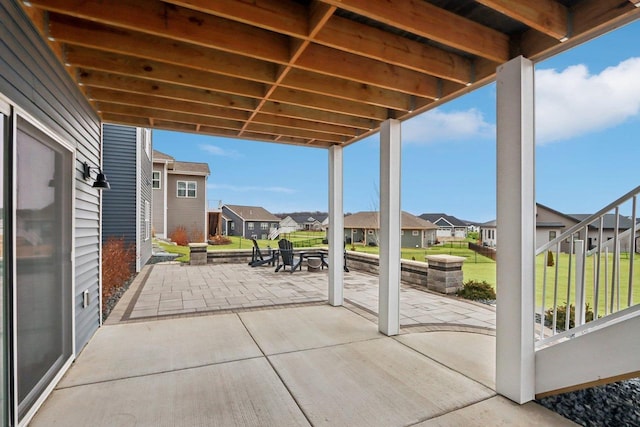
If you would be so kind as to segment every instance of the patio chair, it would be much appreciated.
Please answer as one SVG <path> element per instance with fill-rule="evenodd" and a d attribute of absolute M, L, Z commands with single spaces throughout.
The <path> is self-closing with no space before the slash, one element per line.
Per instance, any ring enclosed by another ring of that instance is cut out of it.
<path fill-rule="evenodd" d="M 295 256 L 293 249 L 293 244 L 289 240 L 285 239 L 281 239 L 278 243 L 279 249 L 279 263 L 275 271 L 278 272 L 281 268 L 284 272 L 289 265 L 290 273 L 292 273 L 299 267 L 301 268 L 302 257 L 300 255 L 296 261 Z"/>
<path fill-rule="evenodd" d="M 277 253 L 270 248 L 269 250 L 269 254 L 266 258 L 262 253 L 255 238 L 252 238 L 253 245 L 252 252 L 252 259 L 249 263 L 250 267 L 255 267 L 260 266 L 266 264 L 270 264 L 271 266 L 275 265 L 276 260 L 278 256 Z"/>

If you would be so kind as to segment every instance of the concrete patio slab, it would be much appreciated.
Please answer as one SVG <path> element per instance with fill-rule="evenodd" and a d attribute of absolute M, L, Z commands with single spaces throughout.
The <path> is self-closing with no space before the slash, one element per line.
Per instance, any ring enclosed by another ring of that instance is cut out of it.
<path fill-rule="evenodd" d="M 348 344 L 270 356 L 270 361 L 300 406 L 314 426 L 404 426 L 419 422 L 486 399 L 495 395 L 494 391 L 439 364 L 390 338 L 386 337 Z"/>
<path fill-rule="evenodd" d="M 61 425 L 79 427 L 154 426 L 309 426 L 308 422 L 285 387 L 264 358 L 233 362 L 112 381 L 55 390 L 31 422 L 32 427 Z"/>
<path fill-rule="evenodd" d="M 495 337 L 482 334 L 445 331 L 441 332 L 434 332 L 414 334 L 407 334 L 396 337 L 397 340 L 436 361 L 460 373 L 493 389 L 495 388 L 495 348 L 496 344 Z"/>
<path fill-rule="evenodd" d="M 547 426 L 578 426 L 575 423 L 533 402 L 522 405 L 516 404 L 501 396 L 497 396 L 427 421 L 415 425 L 415 427 L 450 427 L 491 426 L 495 427 L 510 426 L 514 427 Z"/>
<path fill-rule="evenodd" d="M 332 307 L 328 305 L 241 313 L 239 315 L 247 328 L 260 347 L 267 355 L 321 347 L 364 340 L 381 337 L 375 324 L 342 307 Z"/>
<path fill-rule="evenodd" d="M 60 387 L 64 387 L 149 374 L 228 361 L 262 356 L 262 354 L 235 314 L 183 318 L 107 326 L 102 327 L 91 340 L 91 344 L 83 350 L 73 367 L 61 381 Z"/>

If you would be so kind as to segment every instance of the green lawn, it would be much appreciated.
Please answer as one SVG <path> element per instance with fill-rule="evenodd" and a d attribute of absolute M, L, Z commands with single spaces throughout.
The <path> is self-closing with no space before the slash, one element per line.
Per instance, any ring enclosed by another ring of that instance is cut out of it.
<path fill-rule="evenodd" d="M 544 253 L 536 258 L 536 305 L 540 306 L 542 299 L 544 274 L 546 270 L 546 282 L 545 309 L 553 306 L 553 294 L 554 280 L 556 276 L 556 266 L 544 268 Z M 611 297 L 611 288 L 613 268 L 613 257 L 610 255 L 606 263 L 604 253 L 601 257 L 598 315 L 605 315 L 605 291 L 607 295 L 607 307 L 610 307 Z M 569 254 L 560 254 L 557 274 L 558 278 L 558 305 L 564 305 L 567 299 L 567 294 L 569 270 Z M 627 307 L 629 283 L 629 264 L 628 254 L 622 254 L 620 261 L 620 309 Z M 594 307 L 594 266 L 597 262 L 597 256 L 587 257 L 586 270 L 586 301 L 592 310 Z M 633 293 L 633 301 L 640 302 L 640 254 L 634 257 Z M 571 264 L 572 268 L 572 277 L 570 285 L 570 302 L 575 305 L 575 256 L 573 256 Z M 608 285 L 606 291 L 604 286 L 605 280 L 605 263 L 608 269 L 607 280 Z"/>

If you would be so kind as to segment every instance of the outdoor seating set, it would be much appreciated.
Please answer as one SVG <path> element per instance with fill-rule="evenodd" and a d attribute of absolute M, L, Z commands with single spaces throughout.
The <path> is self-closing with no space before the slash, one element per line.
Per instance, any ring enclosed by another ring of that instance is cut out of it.
<path fill-rule="evenodd" d="M 275 272 L 281 271 L 286 271 L 288 266 L 290 274 L 297 270 L 302 270 L 302 264 L 306 259 L 308 271 L 317 271 L 329 266 L 326 257 L 326 252 L 319 250 L 314 250 L 298 251 L 294 249 L 292 242 L 286 239 L 279 240 L 277 250 L 270 248 L 268 254 L 264 256 L 256 240 L 252 239 L 253 243 L 252 256 L 252 260 L 248 263 L 252 267 L 261 266 L 267 264 L 271 266 L 275 266 Z M 348 272 L 346 251 L 345 250 L 344 261 L 344 271 Z"/>

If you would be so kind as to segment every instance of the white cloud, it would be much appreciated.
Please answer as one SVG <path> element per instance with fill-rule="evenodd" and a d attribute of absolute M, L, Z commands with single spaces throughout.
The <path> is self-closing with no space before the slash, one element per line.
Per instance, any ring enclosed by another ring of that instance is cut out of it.
<path fill-rule="evenodd" d="M 217 190 L 228 190 L 238 192 L 267 192 L 287 194 L 292 194 L 296 192 L 296 190 L 289 188 L 285 187 L 271 186 L 267 187 L 255 186 L 238 186 L 226 184 L 221 184 L 211 183 L 206 185 L 208 189 Z"/>
<path fill-rule="evenodd" d="M 201 150 L 207 152 L 207 153 L 215 156 L 230 157 L 240 157 L 240 153 L 234 150 L 224 150 L 224 149 L 214 145 L 204 144 L 200 144 L 199 147 Z"/>
<path fill-rule="evenodd" d="M 471 109 L 464 111 L 445 112 L 438 109 L 434 109 L 403 123 L 402 134 L 403 141 L 409 143 L 422 144 L 434 142 L 452 141 L 482 139 L 490 138 L 495 136 L 495 125 L 486 121 L 483 115 L 478 109 Z"/>
<path fill-rule="evenodd" d="M 630 58 L 595 75 L 591 74 L 585 65 L 575 65 L 560 71 L 553 69 L 544 69 L 536 71 L 536 139 L 541 144 L 568 139 L 619 125 L 640 112 L 640 58 Z"/>

